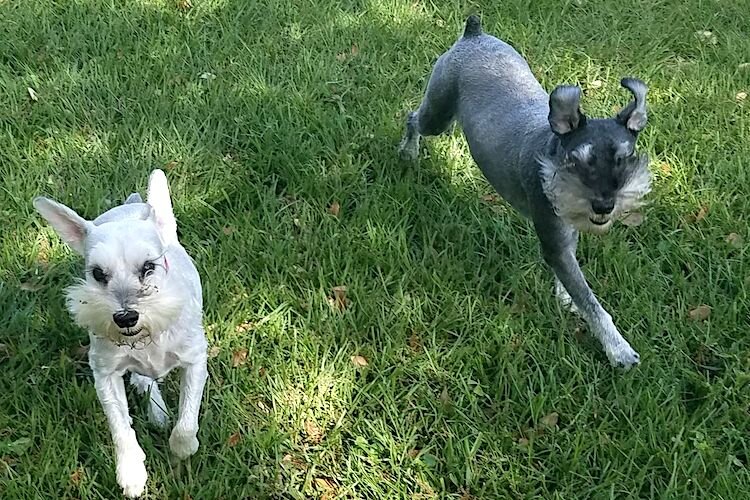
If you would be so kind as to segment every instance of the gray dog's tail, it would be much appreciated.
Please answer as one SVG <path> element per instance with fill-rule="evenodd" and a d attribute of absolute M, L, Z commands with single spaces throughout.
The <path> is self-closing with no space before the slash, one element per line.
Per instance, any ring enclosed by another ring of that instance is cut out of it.
<path fill-rule="evenodd" d="M 468 37 L 477 36 L 482 34 L 481 19 L 476 15 L 470 15 L 467 19 L 463 36 Z"/>

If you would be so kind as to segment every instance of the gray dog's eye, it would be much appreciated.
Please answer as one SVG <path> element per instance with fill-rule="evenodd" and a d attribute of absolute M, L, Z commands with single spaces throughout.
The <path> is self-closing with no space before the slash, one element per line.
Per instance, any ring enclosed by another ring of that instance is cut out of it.
<path fill-rule="evenodd" d="M 109 278 L 108 277 L 101 268 L 97 267 L 94 267 L 91 272 L 92 272 L 92 275 L 96 281 L 102 284 L 107 284 Z"/>
<path fill-rule="evenodd" d="M 141 269 L 140 275 L 141 273 L 141 278 L 144 278 L 149 276 L 154 272 L 155 268 L 155 264 L 152 262 L 145 262 Z"/>

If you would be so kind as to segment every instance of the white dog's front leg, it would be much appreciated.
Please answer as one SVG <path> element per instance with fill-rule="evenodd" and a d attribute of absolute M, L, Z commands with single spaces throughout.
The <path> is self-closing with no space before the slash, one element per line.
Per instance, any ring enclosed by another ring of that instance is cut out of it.
<path fill-rule="evenodd" d="M 205 357 L 195 363 L 183 367 L 179 400 L 178 419 L 173 429 L 169 440 L 170 448 L 178 458 L 185 459 L 197 451 L 199 444 L 197 437 L 198 427 L 198 419 L 204 386 L 207 379 L 207 361 Z"/>
<path fill-rule="evenodd" d="M 123 488 L 123 494 L 127 497 L 134 498 L 140 496 L 144 491 L 147 479 L 147 474 L 145 466 L 145 455 L 137 441 L 135 433 L 131 426 L 127 400 L 122 376 L 117 374 L 97 375 L 95 370 L 95 386 L 99 400 L 107 417 L 115 449 L 116 461 L 116 475 L 118 484 Z"/>

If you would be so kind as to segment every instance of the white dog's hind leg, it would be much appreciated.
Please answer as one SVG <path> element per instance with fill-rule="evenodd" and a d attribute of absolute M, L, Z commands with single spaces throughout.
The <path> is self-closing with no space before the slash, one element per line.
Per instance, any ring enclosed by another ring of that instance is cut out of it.
<path fill-rule="evenodd" d="M 159 386 L 157 381 L 151 378 L 135 373 L 130 373 L 130 384 L 134 386 L 139 394 L 149 394 L 149 398 L 148 417 L 150 422 L 160 428 L 164 428 L 167 426 L 169 419 L 167 412 L 165 403 L 160 392 Z"/>

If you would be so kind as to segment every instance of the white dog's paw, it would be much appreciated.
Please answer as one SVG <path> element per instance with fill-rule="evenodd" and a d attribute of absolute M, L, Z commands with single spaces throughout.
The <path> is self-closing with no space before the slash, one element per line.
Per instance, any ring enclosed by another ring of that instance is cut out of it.
<path fill-rule="evenodd" d="M 138 452 L 132 452 L 124 455 L 117 460 L 116 472 L 117 482 L 122 488 L 124 496 L 130 498 L 136 498 L 142 495 L 145 489 L 147 478 L 147 473 L 144 461 L 144 456 L 142 451 L 138 448 Z"/>
<path fill-rule="evenodd" d="M 626 371 L 636 365 L 640 364 L 640 356 L 627 342 L 623 342 L 607 349 L 606 352 L 608 358 L 613 367 L 622 367 Z"/>
<path fill-rule="evenodd" d="M 180 431 L 176 428 L 174 428 L 171 434 L 169 441 L 171 451 L 180 459 L 184 459 L 194 454 L 197 450 L 199 446 L 199 442 L 196 436 L 196 432 L 192 432 Z"/>

